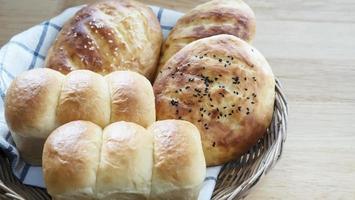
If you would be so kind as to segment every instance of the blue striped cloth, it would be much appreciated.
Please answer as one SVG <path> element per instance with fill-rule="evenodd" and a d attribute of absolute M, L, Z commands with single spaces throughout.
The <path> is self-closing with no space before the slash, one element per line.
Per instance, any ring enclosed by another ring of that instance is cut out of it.
<path fill-rule="evenodd" d="M 33 27 L 15 36 L 6 44 L 0 49 L 0 72 L 1 76 L 0 85 L 0 93 L 1 97 L 0 102 L 0 149 L 2 149 L 9 158 L 14 173 L 22 183 L 34 186 L 45 187 L 42 174 L 42 170 L 40 166 L 32 166 L 24 162 L 20 157 L 7 126 L 4 117 L 4 107 L 3 107 L 6 90 L 13 79 L 22 72 L 24 71 L 43 66 L 47 51 L 64 23 L 78 11 L 82 6 L 70 8 L 59 15 L 51 19 Z M 164 37 L 166 37 L 176 22 L 182 15 L 182 13 L 153 6 L 151 6 L 159 21 L 163 31 Z M 216 182 L 216 178 L 220 170 L 220 167 L 207 168 L 207 175 L 200 193 L 199 200 L 206 200 L 210 199 Z"/>

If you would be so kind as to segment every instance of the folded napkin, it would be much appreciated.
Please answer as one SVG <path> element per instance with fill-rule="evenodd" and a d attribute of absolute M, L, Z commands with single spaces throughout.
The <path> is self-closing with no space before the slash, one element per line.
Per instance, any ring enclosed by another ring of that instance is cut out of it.
<path fill-rule="evenodd" d="M 22 72 L 27 70 L 43 66 L 45 57 L 52 42 L 65 22 L 77 12 L 82 6 L 70 8 L 59 15 L 51 19 L 33 27 L 15 36 L 6 44 L 0 49 L 0 73 L 1 77 L 0 84 L 0 143 L 0 149 L 5 152 L 9 159 L 10 160 L 13 172 L 19 179 L 22 183 L 34 186 L 45 187 L 41 167 L 39 166 L 32 166 L 24 162 L 20 157 L 7 126 L 4 117 L 4 107 L 3 107 L 6 90 L 13 79 Z M 159 21 L 163 31 L 164 37 L 166 37 L 176 22 L 182 15 L 182 13 L 153 6 L 151 6 Z M 208 168 L 205 180 L 199 196 L 199 200 L 206 200 L 210 199 L 215 186 L 216 180 L 221 168 L 221 166 Z"/>

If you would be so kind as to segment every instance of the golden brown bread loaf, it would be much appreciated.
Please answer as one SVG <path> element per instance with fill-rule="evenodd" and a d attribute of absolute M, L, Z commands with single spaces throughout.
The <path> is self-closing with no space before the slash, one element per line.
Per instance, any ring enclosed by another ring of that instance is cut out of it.
<path fill-rule="evenodd" d="M 159 22 L 150 8 L 143 4 L 135 1 L 127 0 L 110 0 L 98 2 L 85 7 L 78 11 L 74 17 L 67 22 L 59 33 L 56 40 L 50 49 L 46 58 L 46 66 L 66 74 L 73 70 L 86 69 L 105 75 L 111 72 L 119 70 L 129 70 L 138 72 L 150 79 L 153 77 L 159 57 L 162 40 L 162 34 Z"/>
<path fill-rule="evenodd" d="M 99 126 L 87 121 L 76 121 L 65 124 L 56 129 L 48 138 L 44 146 L 43 155 L 43 172 L 46 186 L 49 193 L 55 200 L 92 199 L 159 200 L 157 199 L 196 200 L 200 187 L 205 177 L 206 167 L 199 133 L 197 128 L 189 122 L 177 120 L 167 120 L 155 123 L 147 130 L 136 124 L 128 122 L 117 122 L 109 125 L 103 131 Z"/>
<path fill-rule="evenodd" d="M 206 174 L 206 165 L 201 143 L 200 135 L 198 129 L 190 122 L 179 120 L 164 120 L 155 122 L 149 127 L 149 131 L 152 132 L 154 139 L 154 161 L 151 192 L 150 199 L 155 200 L 197 200 L 201 186 Z"/>
<path fill-rule="evenodd" d="M 243 154 L 263 136 L 272 119 L 275 88 L 275 81 L 271 68 L 263 56 L 254 48 L 244 41 L 234 36 L 228 35 L 219 35 L 195 41 L 186 46 L 169 60 L 162 71 L 158 76 L 153 86 L 155 92 L 157 115 L 157 120 L 172 119 L 181 119 L 189 121 L 198 127 L 200 132 L 207 164 L 209 166 L 222 164 L 237 158 Z"/>
<path fill-rule="evenodd" d="M 122 120 L 134 122 L 147 127 L 155 121 L 155 110 L 154 95 L 152 87 L 149 81 L 143 76 L 135 72 L 125 71 L 117 71 L 104 77 L 88 70 L 77 70 L 72 72 L 65 76 L 58 72 L 47 68 L 40 68 L 25 72 L 15 79 L 11 84 L 6 94 L 5 107 L 5 117 L 15 142 L 23 158 L 30 164 L 41 164 L 42 149 L 44 141 L 52 131 L 60 125 L 75 120 L 85 120 L 93 122 L 103 127 L 110 123 Z"/>
<path fill-rule="evenodd" d="M 254 38 L 256 26 L 255 15 L 251 8 L 241 0 L 213 0 L 196 7 L 187 13 L 181 18 L 179 19 L 167 38 L 163 45 L 159 68 L 158 72 L 171 57 L 186 45 L 196 40 L 220 34 L 228 34 L 236 36 L 248 42 L 249 42 Z"/>

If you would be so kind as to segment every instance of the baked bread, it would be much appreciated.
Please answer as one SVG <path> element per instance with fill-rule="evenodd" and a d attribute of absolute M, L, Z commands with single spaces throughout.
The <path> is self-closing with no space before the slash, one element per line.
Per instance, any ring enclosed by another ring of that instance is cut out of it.
<path fill-rule="evenodd" d="M 110 122 L 125 121 L 134 122 L 143 126 L 143 127 L 147 127 L 153 123 L 156 119 L 155 108 L 155 101 L 153 89 L 151 84 L 146 78 L 142 76 L 137 73 L 128 71 L 121 71 L 117 72 L 113 72 L 105 77 L 106 81 L 108 84 L 111 97 L 111 113 Z"/>
<path fill-rule="evenodd" d="M 75 121 L 66 124 L 56 129 L 48 138 L 44 146 L 43 153 L 43 164 L 42 164 L 45 183 L 48 193 L 56 200 L 75 200 L 94 199 L 95 195 L 96 178 L 96 174 L 99 164 L 101 144 L 102 144 L 102 128 L 90 122 L 86 121 Z"/>
<path fill-rule="evenodd" d="M 202 148 L 201 141 L 198 129 L 194 125 L 189 122 L 180 120 L 165 120 L 156 122 L 148 128 L 150 132 L 152 132 L 154 139 L 154 160 L 151 192 L 150 199 L 155 200 L 196 200 L 197 198 L 206 173 L 206 166 Z"/>
<path fill-rule="evenodd" d="M 143 76 L 135 72 L 125 71 L 121 71 L 115 72 L 104 77 L 99 74 L 86 70 L 77 70 L 70 73 L 65 76 L 58 72 L 47 68 L 40 68 L 25 72 L 16 78 L 12 83 L 7 91 L 5 102 L 5 117 L 9 128 L 22 157 L 30 164 L 40 164 L 41 160 L 42 150 L 44 141 L 53 130 L 59 126 L 65 123 L 76 120 L 85 120 L 93 122 L 102 127 L 104 127 L 110 123 L 123 120 L 137 123 L 145 127 L 147 127 L 155 121 L 155 110 L 154 95 L 152 87 L 149 81 Z"/>
<path fill-rule="evenodd" d="M 236 159 L 247 151 L 264 135 L 272 119 L 275 91 L 275 81 L 271 68 L 261 53 L 244 41 L 234 36 L 222 34 L 194 41 L 183 48 L 168 61 L 154 83 L 153 87 L 156 97 L 157 120 L 172 119 L 182 119 L 191 122 L 198 127 L 200 132 L 206 160 L 208 166 L 218 165 Z"/>
<path fill-rule="evenodd" d="M 60 124 L 64 124 L 71 121 L 80 120 L 85 120 L 90 121 L 102 127 L 106 126 L 109 122 L 110 118 L 110 101 L 108 85 L 105 80 L 104 77 L 99 74 L 92 72 L 88 70 L 78 70 L 72 72 L 67 75 L 63 83 L 60 94 L 57 109 L 57 119 Z"/>
<path fill-rule="evenodd" d="M 159 68 L 160 70 L 170 58 L 181 49 L 188 44 L 196 40 L 219 34 L 228 34 L 236 36 L 248 42 L 253 40 L 255 33 L 256 25 L 255 16 L 251 8 L 241 0 L 213 0 L 196 7 L 184 15 L 183 17 L 179 19 L 167 38 L 163 45 L 162 54 L 160 61 Z"/>
<path fill-rule="evenodd" d="M 137 124 L 125 122 L 116 122 L 106 127 L 103 132 L 103 139 L 102 143 L 100 164 L 97 173 L 96 190 L 98 199 L 106 200 L 117 199 L 122 199 L 143 200 L 148 199 L 150 191 L 153 160 L 152 154 L 153 150 L 153 145 L 151 133 Z"/>
<path fill-rule="evenodd" d="M 49 136 L 44 146 L 43 155 L 43 174 L 48 193 L 56 200 L 97 199 L 153 200 L 163 199 L 168 200 L 190 200 L 197 199 L 200 187 L 205 177 L 206 167 L 199 133 L 196 127 L 189 122 L 178 120 L 168 120 L 154 123 L 148 130 L 136 124 L 129 122 L 117 122 L 109 125 L 102 131 L 101 127 L 87 121 L 73 121 L 59 127 Z"/>
<path fill-rule="evenodd" d="M 138 72 L 150 79 L 154 76 L 162 42 L 162 34 L 160 25 L 155 15 L 149 7 L 139 2 L 128 0 L 111 0 L 107 1 L 101 1 L 85 7 L 76 13 L 63 27 L 59 33 L 56 40 L 48 52 L 45 63 L 47 67 L 54 69 L 66 74 L 73 70 L 86 69 L 105 75 L 111 72 L 119 70 L 129 70 Z"/>
<path fill-rule="evenodd" d="M 40 164 L 41 162 L 42 151 L 44 142 L 50 132 L 52 132 L 58 125 L 56 118 L 56 108 L 58 103 L 58 99 L 62 85 L 63 80 L 65 76 L 55 70 L 44 69 L 34 69 L 20 75 L 10 84 L 5 97 L 5 116 L 7 124 L 10 130 L 15 143 L 22 157 L 27 163 Z"/>

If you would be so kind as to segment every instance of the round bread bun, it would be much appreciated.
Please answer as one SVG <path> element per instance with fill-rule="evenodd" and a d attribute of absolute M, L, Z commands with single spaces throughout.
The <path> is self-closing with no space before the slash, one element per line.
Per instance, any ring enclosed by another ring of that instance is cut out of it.
<path fill-rule="evenodd" d="M 172 119 L 181 119 L 189 121 L 196 125 L 200 132 L 206 161 L 208 166 L 219 165 L 237 158 L 249 150 L 266 132 L 272 118 L 275 94 L 275 81 L 271 68 L 261 53 L 244 41 L 234 36 L 224 34 L 198 40 L 191 43 L 182 49 L 169 60 L 159 74 L 153 86 L 156 97 L 157 120 Z"/>
<path fill-rule="evenodd" d="M 96 173 L 99 165 L 101 144 L 102 142 L 102 129 L 93 123 L 86 121 L 74 121 L 59 127 L 48 137 L 44 146 L 43 155 L 43 162 L 42 164 L 45 183 L 48 193 L 55 199 L 61 200 L 90 199 L 95 199 Z"/>
<path fill-rule="evenodd" d="M 153 89 L 151 83 L 143 76 L 135 72 L 127 71 L 118 71 L 110 74 L 105 77 L 108 85 L 111 97 L 111 113 L 110 122 L 125 121 L 134 122 L 144 127 L 148 127 L 150 125 L 156 120 L 155 101 Z"/>
<path fill-rule="evenodd" d="M 220 34 L 228 34 L 236 36 L 250 43 L 254 39 L 256 27 L 256 23 L 255 14 L 249 6 L 241 0 L 213 0 L 198 6 L 186 13 L 183 17 L 179 19 L 167 38 L 162 47 L 162 55 L 160 60 L 159 71 L 171 57 L 186 45 L 196 40 Z"/>
<path fill-rule="evenodd" d="M 66 74 L 73 70 L 86 69 L 105 75 L 111 72 L 119 70 L 129 70 L 138 72 L 145 76 L 149 79 L 153 78 L 159 57 L 162 40 L 162 34 L 159 22 L 152 10 L 147 5 L 131 0 L 105 0 L 86 6 L 77 12 L 63 27 L 59 33 L 56 40 L 48 52 L 45 63 L 45 66 L 59 71 Z"/>
<path fill-rule="evenodd" d="M 104 128 L 109 123 L 110 115 L 110 98 L 108 86 L 103 76 L 97 73 L 87 70 L 77 70 L 68 74 L 65 79 L 63 83 L 59 99 L 57 110 L 57 119 L 60 124 L 64 124 L 71 121 L 80 120 L 85 120 L 90 121 Z"/>
<path fill-rule="evenodd" d="M 188 200 L 197 199 L 202 184 L 206 174 L 206 165 L 203 153 L 199 131 L 192 123 L 180 120 L 165 120 L 161 121 L 158 121 L 151 125 L 148 130 L 153 134 L 154 140 L 154 161 L 150 199 L 159 200 Z"/>
<path fill-rule="evenodd" d="M 56 116 L 56 107 L 58 102 L 58 98 L 64 77 L 65 76 L 56 71 L 48 69 L 34 69 L 21 74 L 13 80 L 7 91 L 4 105 L 5 109 L 5 118 L 17 148 L 26 162 L 34 164 L 40 164 L 43 146 L 44 141 L 53 130 L 57 127 Z"/>
<path fill-rule="evenodd" d="M 109 200 L 113 199 L 138 200 L 143 200 L 148 199 L 150 191 L 153 160 L 153 146 L 152 135 L 143 127 L 134 123 L 128 122 L 116 122 L 108 126 L 103 130 L 103 134 L 100 163 L 97 173 L 96 190 L 98 199 Z"/>

